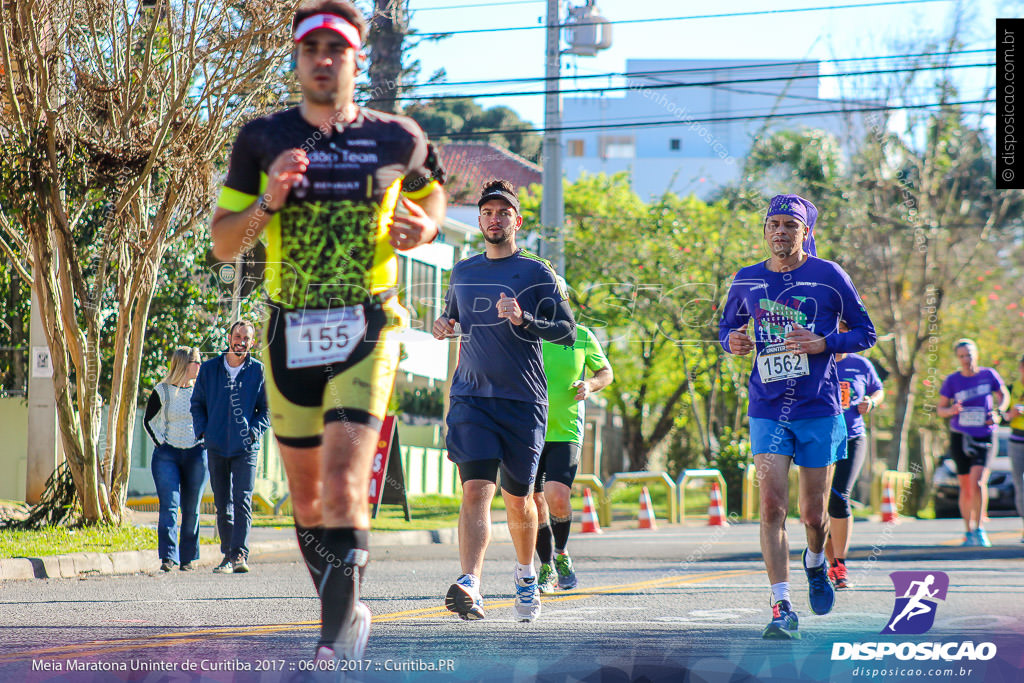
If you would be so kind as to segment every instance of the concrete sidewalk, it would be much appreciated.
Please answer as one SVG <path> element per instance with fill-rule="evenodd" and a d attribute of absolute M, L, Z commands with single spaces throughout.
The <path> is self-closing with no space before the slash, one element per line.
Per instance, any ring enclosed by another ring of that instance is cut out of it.
<path fill-rule="evenodd" d="M 159 572 L 160 561 L 156 549 L 138 551 L 74 553 L 43 557 L 0 559 L 0 580 L 14 580 L 81 577 L 86 576 Z M 370 548 L 457 543 L 457 529 L 453 527 L 432 530 L 386 531 L 370 532 Z M 262 553 L 298 550 L 294 527 L 254 527 L 250 533 L 250 557 L 257 557 Z M 200 544 L 200 557 L 195 563 L 200 567 L 212 567 L 218 565 L 223 556 L 217 544 Z M 156 528 L 158 513 L 136 512 L 134 518 L 135 525 Z M 494 523 L 492 527 L 492 541 L 511 541 L 506 523 Z M 208 538 L 214 534 L 216 527 L 204 525 L 200 529 L 200 536 Z M 201 524 L 215 524 L 215 515 L 201 515 Z"/>

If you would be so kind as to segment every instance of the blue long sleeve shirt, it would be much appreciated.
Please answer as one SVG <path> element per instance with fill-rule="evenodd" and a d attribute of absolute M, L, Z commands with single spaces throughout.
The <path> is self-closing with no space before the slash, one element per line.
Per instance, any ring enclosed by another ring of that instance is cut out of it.
<path fill-rule="evenodd" d="M 460 359 L 453 378 L 451 395 L 499 398 L 547 404 L 547 384 L 544 370 L 541 340 L 568 345 L 574 344 L 576 337 L 575 320 L 549 263 L 523 250 L 519 250 L 510 256 L 493 260 L 480 253 L 457 263 L 451 274 L 444 315 L 461 323 Z M 523 312 L 524 323 L 519 326 L 498 317 L 496 306 L 501 294 L 517 300 Z"/>
<path fill-rule="evenodd" d="M 206 449 L 211 454 L 227 458 L 259 450 L 262 435 L 270 425 L 263 364 L 250 356 L 244 361 L 236 378 L 232 381 L 225 367 L 225 356 L 221 354 L 203 363 L 193 388 L 191 403 L 191 409 L 196 437 L 205 440 Z"/>
<path fill-rule="evenodd" d="M 810 256 L 805 263 L 791 271 L 780 273 L 770 271 L 764 262 L 743 268 L 736 275 L 730 288 L 719 325 L 719 340 L 728 352 L 730 331 L 742 331 L 753 320 L 752 330 L 747 332 L 755 342 L 755 363 L 749 379 L 749 416 L 777 420 L 835 416 L 841 413 L 840 382 L 833 354 L 839 352 L 857 352 L 871 347 L 876 341 L 875 329 L 849 276 L 836 263 Z M 795 323 L 825 338 L 826 351 L 818 354 L 796 354 L 785 351 L 784 339 Z M 844 319 L 850 332 L 839 333 L 837 323 Z"/>

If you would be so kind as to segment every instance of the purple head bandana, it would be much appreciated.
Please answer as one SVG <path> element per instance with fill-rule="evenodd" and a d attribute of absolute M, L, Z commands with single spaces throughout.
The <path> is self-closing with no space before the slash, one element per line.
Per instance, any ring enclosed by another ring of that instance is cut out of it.
<path fill-rule="evenodd" d="M 795 194 L 783 194 L 772 197 L 769 207 L 765 215 L 765 221 L 769 216 L 782 214 L 791 216 L 804 223 L 808 228 L 808 235 L 804 244 L 804 252 L 816 256 L 816 250 L 814 241 L 813 230 L 818 215 L 818 211 L 813 203 Z"/>

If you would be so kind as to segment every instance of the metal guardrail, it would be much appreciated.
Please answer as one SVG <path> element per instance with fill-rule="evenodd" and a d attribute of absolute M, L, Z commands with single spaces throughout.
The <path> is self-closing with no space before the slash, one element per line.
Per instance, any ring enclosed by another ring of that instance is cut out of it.
<path fill-rule="evenodd" d="M 746 466 L 744 474 L 742 512 L 742 518 L 749 521 L 756 519 L 759 511 L 759 498 L 756 481 L 756 465 L 751 463 Z M 799 488 L 798 469 L 795 465 L 790 467 L 788 476 L 789 480 L 789 489 L 790 509 L 796 509 L 799 516 Z"/>
<path fill-rule="evenodd" d="M 606 483 L 605 488 L 608 496 L 615 483 L 663 483 L 668 490 L 669 512 L 669 523 L 678 523 L 679 515 L 676 491 L 676 485 L 666 472 L 654 472 L 643 471 L 639 472 L 623 472 L 613 474 Z"/>
<path fill-rule="evenodd" d="M 139 496 L 127 498 L 126 506 L 133 510 L 141 512 L 159 512 L 159 496 Z M 253 510 L 265 514 L 275 514 L 275 506 L 271 504 L 260 494 L 253 494 Z M 205 494 L 201 500 L 200 509 L 201 514 L 216 514 L 214 498 L 212 494 Z"/>
<path fill-rule="evenodd" d="M 727 514 L 727 492 L 725 480 L 719 469 L 690 469 L 682 472 L 675 482 L 678 495 L 678 518 L 680 523 L 684 522 L 686 517 L 685 498 L 685 492 L 686 484 L 692 480 L 713 480 L 718 482 L 720 490 L 723 514 Z"/>
<path fill-rule="evenodd" d="M 606 488 L 597 475 L 593 474 L 577 474 L 572 487 L 574 489 L 579 489 L 580 492 L 587 487 L 594 489 L 594 501 L 597 511 L 599 521 L 602 526 L 610 526 L 611 522 L 611 506 L 605 492 Z"/>

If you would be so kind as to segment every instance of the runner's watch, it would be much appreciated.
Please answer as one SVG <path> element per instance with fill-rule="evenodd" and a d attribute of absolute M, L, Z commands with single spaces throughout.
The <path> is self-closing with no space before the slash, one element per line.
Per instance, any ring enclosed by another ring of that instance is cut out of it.
<path fill-rule="evenodd" d="M 266 202 L 265 197 L 261 196 L 258 201 L 258 209 L 262 212 L 270 216 L 274 215 L 277 211 L 276 209 L 272 209 Z"/>

